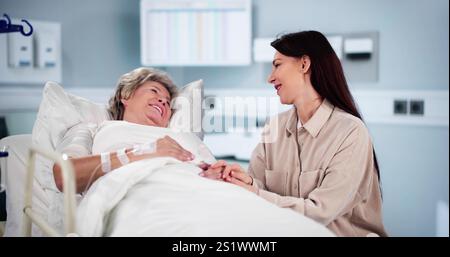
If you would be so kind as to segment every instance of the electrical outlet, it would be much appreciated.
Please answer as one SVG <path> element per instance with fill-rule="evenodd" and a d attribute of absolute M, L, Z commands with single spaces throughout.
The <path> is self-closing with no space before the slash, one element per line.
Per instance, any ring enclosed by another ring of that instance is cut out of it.
<path fill-rule="evenodd" d="M 410 114 L 413 115 L 424 115 L 424 100 L 411 100 L 410 103 Z"/>
<path fill-rule="evenodd" d="M 408 104 L 407 100 L 394 100 L 394 111 L 393 109 L 394 114 L 401 114 L 406 115 L 407 113 Z"/>

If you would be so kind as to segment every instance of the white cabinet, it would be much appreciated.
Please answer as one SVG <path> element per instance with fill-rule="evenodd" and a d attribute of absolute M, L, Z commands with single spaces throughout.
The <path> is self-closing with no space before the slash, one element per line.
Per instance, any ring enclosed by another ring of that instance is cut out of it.
<path fill-rule="evenodd" d="M 140 18 L 141 30 L 141 63 L 146 66 L 224 66 L 251 65 L 252 29 L 252 11 L 251 0 L 169 0 L 141 0 Z"/>
<path fill-rule="evenodd" d="M 10 33 L 7 35 L 8 53 L 8 66 L 13 69 L 16 68 L 31 68 L 33 65 L 33 36 L 23 36 L 22 34 L 15 32 L 17 33 Z"/>
<path fill-rule="evenodd" d="M 57 82 L 61 82 L 62 78 L 61 38 L 61 26 L 59 23 L 28 20 L 33 27 L 33 34 L 30 36 L 25 36 L 18 32 L 0 34 L 0 83 L 15 84 L 40 84 L 50 80 Z M 20 20 L 12 20 L 12 24 L 21 24 Z"/>

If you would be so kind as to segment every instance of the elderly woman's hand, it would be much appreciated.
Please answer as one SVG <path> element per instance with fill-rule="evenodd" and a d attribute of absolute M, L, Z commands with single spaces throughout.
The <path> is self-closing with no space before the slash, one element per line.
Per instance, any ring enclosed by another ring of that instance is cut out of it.
<path fill-rule="evenodd" d="M 162 157 L 173 157 L 181 161 L 190 161 L 194 159 L 195 157 L 193 154 L 186 150 L 178 144 L 175 140 L 168 136 L 163 137 L 165 138 L 161 138 L 156 141 L 156 155 Z"/>
<path fill-rule="evenodd" d="M 219 160 L 219 161 L 211 165 L 207 166 L 204 165 L 199 168 L 202 168 L 203 170 L 199 175 L 203 177 L 215 180 L 222 180 L 222 173 L 225 166 L 227 165 L 225 161 L 221 160 Z"/>

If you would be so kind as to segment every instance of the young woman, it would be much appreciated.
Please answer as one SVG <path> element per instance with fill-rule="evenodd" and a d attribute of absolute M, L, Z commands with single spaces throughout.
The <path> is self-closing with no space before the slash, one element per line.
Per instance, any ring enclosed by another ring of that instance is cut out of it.
<path fill-rule="evenodd" d="M 253 152 L 249 167 L 248 173 L 237 164 L 229 165 L 222 160 L 216 163 L 200 175 L 210 178 L 221 179 L 242 187 L 283 208 L 289 208 L 321 223 L 340 236 L 363 236 L 372 235 L 387 236 L 382 221 L 382 201 L 379 180 L 379 168 L 369 133 L 361 118 L 348 87 L 340 61 L 324 35 L 315 31 L 305 31 L 282 36 L 270 44 L 277 50 L 273 62 L 273 68 L 268 80 L 273 85 L 283 104 L 294 105 L 291 110 L 280 114 L 267 125 L 268 133 L 277 133 L 274 142 L 261 142 Z"/>

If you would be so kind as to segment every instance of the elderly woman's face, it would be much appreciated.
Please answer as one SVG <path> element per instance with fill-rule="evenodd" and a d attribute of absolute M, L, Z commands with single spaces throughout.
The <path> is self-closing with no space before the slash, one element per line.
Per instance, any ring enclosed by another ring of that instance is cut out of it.
<path fill-rule="evenodd" d="M 144 125 L 148 125 L 162 127 L 167 127 L 172 113 L 170 106 L 171 97 L 167 89 L 161 84 L 157 82 L 149 81 L 141 85 L 129 99 L 122 99 L 125 109 L 123 120 Z"/>

